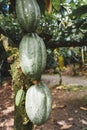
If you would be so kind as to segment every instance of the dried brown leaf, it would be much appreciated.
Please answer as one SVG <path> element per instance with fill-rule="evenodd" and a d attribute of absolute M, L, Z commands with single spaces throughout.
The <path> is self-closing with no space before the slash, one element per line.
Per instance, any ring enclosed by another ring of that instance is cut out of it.
<path fill-rule="evenodd" d="M 87 107 L 80 107 L 81 110 L 83 110 L 87 111 Z"/>
<path fill-rule="evenodd" d="M 62 109 L 66 107 L 66 105 L 58 105 L 57 108 Z"/>
<path fill-rule="evenodd" d="M 68 124 L 64 125 L 59 129 L 64 130 L 71 128 L 73 126 L 71 125 L 66 125 Z"/>

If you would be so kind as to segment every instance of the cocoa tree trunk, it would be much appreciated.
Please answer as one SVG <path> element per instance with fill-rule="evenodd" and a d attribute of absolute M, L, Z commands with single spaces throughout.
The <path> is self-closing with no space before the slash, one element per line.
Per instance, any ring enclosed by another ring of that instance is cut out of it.
<path fill-rule="evenodd" d="M 29 89 L 30 83 L 30 82 L 28 78 L 23 74 L 19 65 L 19 61 L 17 59 L 15 62 L 11 64 L 11 70 L 12 80 L 14 91 L 14 100 L 18 90 L 22 88 L 23 88 L 23 89 L 25 92 L 26 93 L 28 87 Z M 22 104 L 20 106 L 16 106 L 14 103 L 15 107 L 14 122 L 14 130 L 32 130 L 33 128 L 33 126 L 32 121 L 31 123 L 27 116 L 25 109 L 25 99 Z"/>
<path fill-rule="evenodd" d="M 20 69 L 19 57 L 19 53 L 18 48 L 9 46 L 7 48 L 7 44 L 6 47 L 3 41 L 3 45 L 7 54 L 7 58 L 11 68 L 11 70 L 12 82 L 13 85 L 12 85 L 14 92 L 13 90 L 14 96 L 14 103 L 15 107 L 14 118 L 14 130 L 33 130 L 33 126 L 34 126 L 32 122 L 31 122 L 27 116 L 25 109 L 25 98 L 23 101 L 20 106 L 16 106 L 15 103 L 15 97 L 17 93 L 17 91 L 21 89 L 22 87 L 25 92 L 25 96 L 26 94 L 26 92 L 29 87 L 30 87 L 31 83 L 31 82 L 22 72 L 21 67 Z"/>

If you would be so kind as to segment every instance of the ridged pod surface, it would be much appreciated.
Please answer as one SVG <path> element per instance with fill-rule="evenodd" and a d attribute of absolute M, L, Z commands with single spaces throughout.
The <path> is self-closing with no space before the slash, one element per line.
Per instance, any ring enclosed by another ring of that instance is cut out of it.
<path fill-rule="evenodd" d="M 19 54 L 20 64 L 22 71 L 25 75 L 27 75 L 32 79 L 40 80 L 39 79 L 41 78 L 41 74 L 42 74 L 45 68 L 47 59 L 47 54 L 45 45 L 42 39 L 43 38 L 41 38 L 36 34 L 35 34 L 31 33 L 33 34 L 28 34 L 24 36 L 23 37 L 20 43 L 19 50 Z"/>
<path fill-rule="evenodd" d="M 25 102 L 25 106 L 26 112 L 30 120 L 35 124 L 40 125 L 46 122 L 49 118 L 51 113 L 52 107 L 52 99 L 50 91 L 46 84 L 42 83 L 39 83 L 39 84 L 31 86 L 27 91 L 26 96 Z"/>
<path fill-rule="evenodd" d="M 24 99 L 24 97 L 25 93 L 23 89 L 19 89 L 17 92 L 16 96 L 15 97 L 15 105 L 18 106 L 19 106 Z"/>
<path fill-rule="evenodd" d="M 41 15 L 40 9 L 38 4 L 36 0 L 16 0 L 16 10 L 17 18 L 23 30 L 25 30 L 27 32 L 31 32 L 35 31 L 39 23 Z"/>

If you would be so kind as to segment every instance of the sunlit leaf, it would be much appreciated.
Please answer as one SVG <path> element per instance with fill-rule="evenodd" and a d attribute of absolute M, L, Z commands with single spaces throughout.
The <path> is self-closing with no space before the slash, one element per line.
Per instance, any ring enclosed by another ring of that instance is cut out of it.
<path fill-rule="evenodd" d="M 67 3 L 69 3 L 73 0 L 66 0 Z"/>
<path fill-rule="evenodd" d="M 0 0 L 0 2 L 3 2 L 5 0 Z"/>
<path fill-rule="evenodd" d="M 51 0 L 53 7 L 55 10 L 55 11 L 59 11 L 60 7 L 60 0 Z"/>

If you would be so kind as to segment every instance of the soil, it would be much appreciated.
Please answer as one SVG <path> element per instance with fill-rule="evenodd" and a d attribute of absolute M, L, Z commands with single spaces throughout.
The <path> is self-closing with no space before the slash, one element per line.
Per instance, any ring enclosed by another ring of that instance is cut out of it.
<path fill-rule="evenodd" d="M 2 86 L 0 86 L 0 130 L 13 130 L 14 122 L 14 106 L 13 91 L 11 82 L 11 78 L 7 77 L 9 78 L 4 79 Z"/>
<path fill-rule="evenodd" d="M 60 87 L 58 84 L 59 79 L 58 75 L 57 75 L 51 74 L 53 75 L 44 75 L 42 76 L 42 80 L 46 82 L 51 91 L 53 101 L 52 106 L 52 110 L 51 115 L 48 121 L 44 124 L 40 126 L 38 126 L 34 125 L 34 130 L 87 130 L 87 77 L 83 76 L 79 77 L 79 76 L 74 77 L 72 76 L 63 76 L 63 83 Z M 14 106 L 13 91 L 11 81 L 11 79 L 5 79 L 5 81 L 0 89 L 0 130 L 13 130 L 14 128 Z"/>

